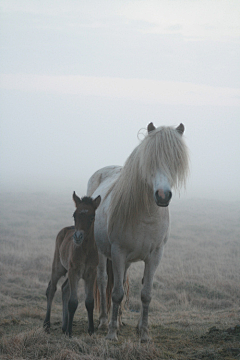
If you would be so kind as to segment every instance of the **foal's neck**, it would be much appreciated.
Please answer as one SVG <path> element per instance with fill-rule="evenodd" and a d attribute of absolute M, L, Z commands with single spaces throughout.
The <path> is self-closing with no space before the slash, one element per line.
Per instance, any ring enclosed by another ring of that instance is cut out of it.
<path fill-rule="evenodd" d="M 90 243 L 91 244 L 95 242 L 94 233 L 94 225 L 92 224 L 86 237 L 87 244 L 88 243 Z"/>

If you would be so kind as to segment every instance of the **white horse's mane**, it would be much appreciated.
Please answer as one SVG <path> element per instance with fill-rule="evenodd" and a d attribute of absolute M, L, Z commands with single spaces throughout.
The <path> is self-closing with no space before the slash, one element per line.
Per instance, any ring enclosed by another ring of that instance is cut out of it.
<path fill-rule="evenodd" d="M 110 189 L 108 193 L 112 192 L 110 207 L 110 215 L 108 225 L 108 230 L 110 234 L 117 223 L 123 229 L 129 224 L 133 226 L 136 222 L 142 212 L 149 208 L 153 201 L 153 191 L 150 185 L 152 176 L 159 168 L 167 176 L 169 183 L 173 188 L 180 189 L 181 186 L 185 186 L 189 168 L 188 165 L 189 161 L 187 148 L 182 135 L 174 127 L 159 127 L 154 130 L 149 132 L 145 137 L 129 156 L 121 172 L 119 177 Z"/>

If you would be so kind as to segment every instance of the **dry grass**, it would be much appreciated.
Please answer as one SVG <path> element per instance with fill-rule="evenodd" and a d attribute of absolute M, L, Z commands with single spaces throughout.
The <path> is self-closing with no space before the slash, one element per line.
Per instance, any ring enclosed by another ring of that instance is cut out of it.
<path fill-rule="evenodd" d="M 64 226 L 71 224 L 74 207 L 71 201 L 71 196 L 60 196 L 44 194 L 9 194 L 1 194 L 0 272 L 0 359 L 129 359 L 134 360 L 163 359 L 235 359 L 240 357 L 240 335 L 239 331 L 240 317 L 240 204 L 195 200 L 175 201 L 171 204 L 172 222 L 172 231 L 162 260 L 154 280 L 149 318 L 152 341 L 146 344 L 140 344 L 135 328 L 139 316 L 141 283 L 143 268 L 143 263 L 134 264 L 130 269 L 130 296 L 129 307 L 124 311 L 123 318 L 125 325 L 120 330 L 118 342 L 114 343 L 105 340 L 105 331 L 99 330 L 91 337 L 87 335 L 87 315 L 84 306 L 83 285 L 78 286 L 80 303 L 74 319 L 73 338 L 70 339 L 61 334 L 61 294 L 58 290 L 53 305 L 51 334 L 47 335 L 42 329 L 46 306 L 45 292 L 50 274 L 56 234 Z M 95 314 L 95 325 L 97 328 L 97 314 Z"/>

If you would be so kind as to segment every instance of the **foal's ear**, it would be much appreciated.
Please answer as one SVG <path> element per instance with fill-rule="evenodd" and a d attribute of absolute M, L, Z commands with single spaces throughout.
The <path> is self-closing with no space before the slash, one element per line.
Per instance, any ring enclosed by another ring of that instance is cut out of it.
<path fill-rule="evenodd" d="M 74 190 L 73 195 L 73 201 L 75 202 L 76 208 L 81 202 L 81 200 L 76 194 Z"/>
<path fill-rule="evenodd" d="M 151 123 L 149 123 L 147 128 L 148 132 L 148 133 L 156 129 L 157 128 L 153 125 L 152 121 Z"/>
<path fill-rule="evenodd" d="M 180 124 L 176 129 L 178 133 L 182 135 L 183 134 L 185 129 L 183 124 L 181 122 Z"/>
<path fill-rule="evenodd" d="M 100 204 L 101 200 L 101 196 L 100 195 L 93 200 L 93 201 L 95 209 L 96 210 Z"/>

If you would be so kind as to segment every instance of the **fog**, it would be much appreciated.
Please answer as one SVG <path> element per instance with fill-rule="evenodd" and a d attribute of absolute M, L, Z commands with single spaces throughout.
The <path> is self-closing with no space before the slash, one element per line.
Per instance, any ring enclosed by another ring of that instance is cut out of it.
<path fill-rule="evenodd" d="M 240 70 L 240 6 L 239 1 L 150 0 L 136 1 L 62 1 L 1 0 L 1 34 L 0 75 L 1 103 L 0 107 L 1 125 L 0 145 L 1 191 L 44 191 L 85 194 L 87 182 L 94 171 L 106 165 L 122 165 L 139 141 L 137 133 L 151 121 L 157 126 L 166 125 L 178 126 L 181 121 L 185 126 L 185 140 L 189 149 L 191 162 L 189 178 L 186 189 L 181 192 L 181 198 L 200 198 L 240 201 Z"/>

